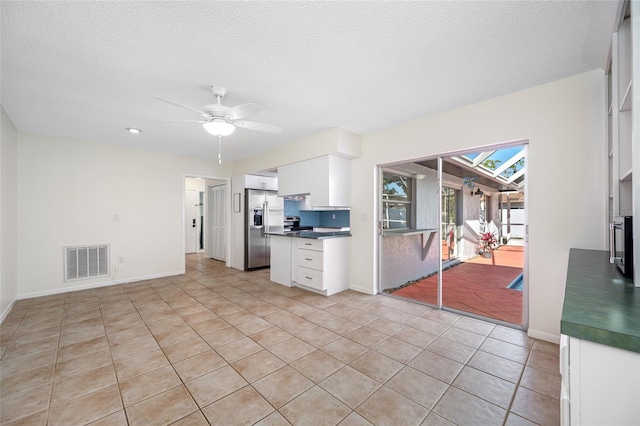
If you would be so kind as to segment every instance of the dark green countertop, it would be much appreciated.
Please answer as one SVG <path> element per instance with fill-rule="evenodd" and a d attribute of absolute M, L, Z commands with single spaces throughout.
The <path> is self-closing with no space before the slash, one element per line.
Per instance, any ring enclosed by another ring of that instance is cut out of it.
<path fill-rule="evenodd" d="M 351 237 L 352 235 L 350 231 L 328 232 L 301 231 L 290 231 L 288 232 L 266 232 L 267 235 L 288 237 L 297 238 L 317 239 L 319 240 L 332 238 Z"/>
<path fill-rule="evenodd" d="M 634 287 L 632 280 L 624 277 L 615 265 L 609 263 L 609 253 L 605 251 L 577 249 L 571 249 L 570 253 L 561 323 L 561 333 L 566 335 L 640 353 L 640 288 Z"/>

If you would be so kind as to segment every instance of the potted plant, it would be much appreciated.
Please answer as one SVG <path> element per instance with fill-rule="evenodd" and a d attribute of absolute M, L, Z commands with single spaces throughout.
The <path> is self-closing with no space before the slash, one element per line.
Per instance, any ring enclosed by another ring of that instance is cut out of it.
<path fill-rule="evenodd" d="M 488 232 L 481 233 L 479 241 L 482 255 L 487 258 L 491 257 L 492 251 L 498 247 L 498 240 L 494 232 Z"/>

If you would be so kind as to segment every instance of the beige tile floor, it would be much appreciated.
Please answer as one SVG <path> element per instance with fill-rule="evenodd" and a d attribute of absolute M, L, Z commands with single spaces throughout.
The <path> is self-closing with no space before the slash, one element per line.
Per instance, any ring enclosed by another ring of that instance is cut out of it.
<path fill-rule="evenodd" d="M 287 425 L 411 425 L 559 425 L 558 346 L 526 337 L 525 333 L 380 295 L 372 296 L 350 291 L 327 297 L 269 282 L 268 270 L 245 273 L 199 255 L 189 255 L 186 275 L 17 301 L 0 328 L 0 420 L 1 424 L 58 425 L 154 425 L 171 424 L 194 425 Z"/>

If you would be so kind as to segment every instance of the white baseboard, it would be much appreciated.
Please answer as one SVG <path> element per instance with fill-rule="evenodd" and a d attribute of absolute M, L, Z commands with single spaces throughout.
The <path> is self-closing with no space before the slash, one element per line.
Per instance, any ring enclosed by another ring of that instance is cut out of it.
<path fill-rule="evenodd" d="M 529 328 L 527 334 L 528 332 L 528 336 L 537 339 L 557 344 L 559 344 L 560 340 L 560 335 L 557 335 Z"/>
<path fill-rule="evenodd" d="M 372 288 L 374 287 L 364 287 L 351 284 L 349 288 L 354 291 L 355 291 L 371 295 L 375 295 L 376 294 L 374 289 Z"/>
<path fill-rule="evenodd" d="M 4 310 L 0 316 L 0 325 L 8 315 L 14 305 L 17 300 L 17 298 L 14 298 L 9 304 L 5 310 Z"/>
<path fill-rule="evenodd" d="M 41 291 L 26 293 L 16 296 L 18 300 L 38 297 L 83 290 L 103 287 L 121 284 L 168 277 L 184 274 L 183 270 L 178 272 L 172 272 L 136 277 L 127 278 L 103 282 L 85 284 L 83 285 L 73 286 Z"/>

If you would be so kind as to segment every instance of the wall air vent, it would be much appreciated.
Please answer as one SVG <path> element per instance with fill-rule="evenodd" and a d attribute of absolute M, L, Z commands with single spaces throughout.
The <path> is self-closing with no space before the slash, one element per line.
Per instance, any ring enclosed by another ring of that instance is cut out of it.
<path fill-rule="evenodd" d="M 98 245 L 70 246 L 64 247 L 65 281 L 72 281 L 109 275 L 110 267 L 110 252 L 109 244 L 100 244 Z"/>

